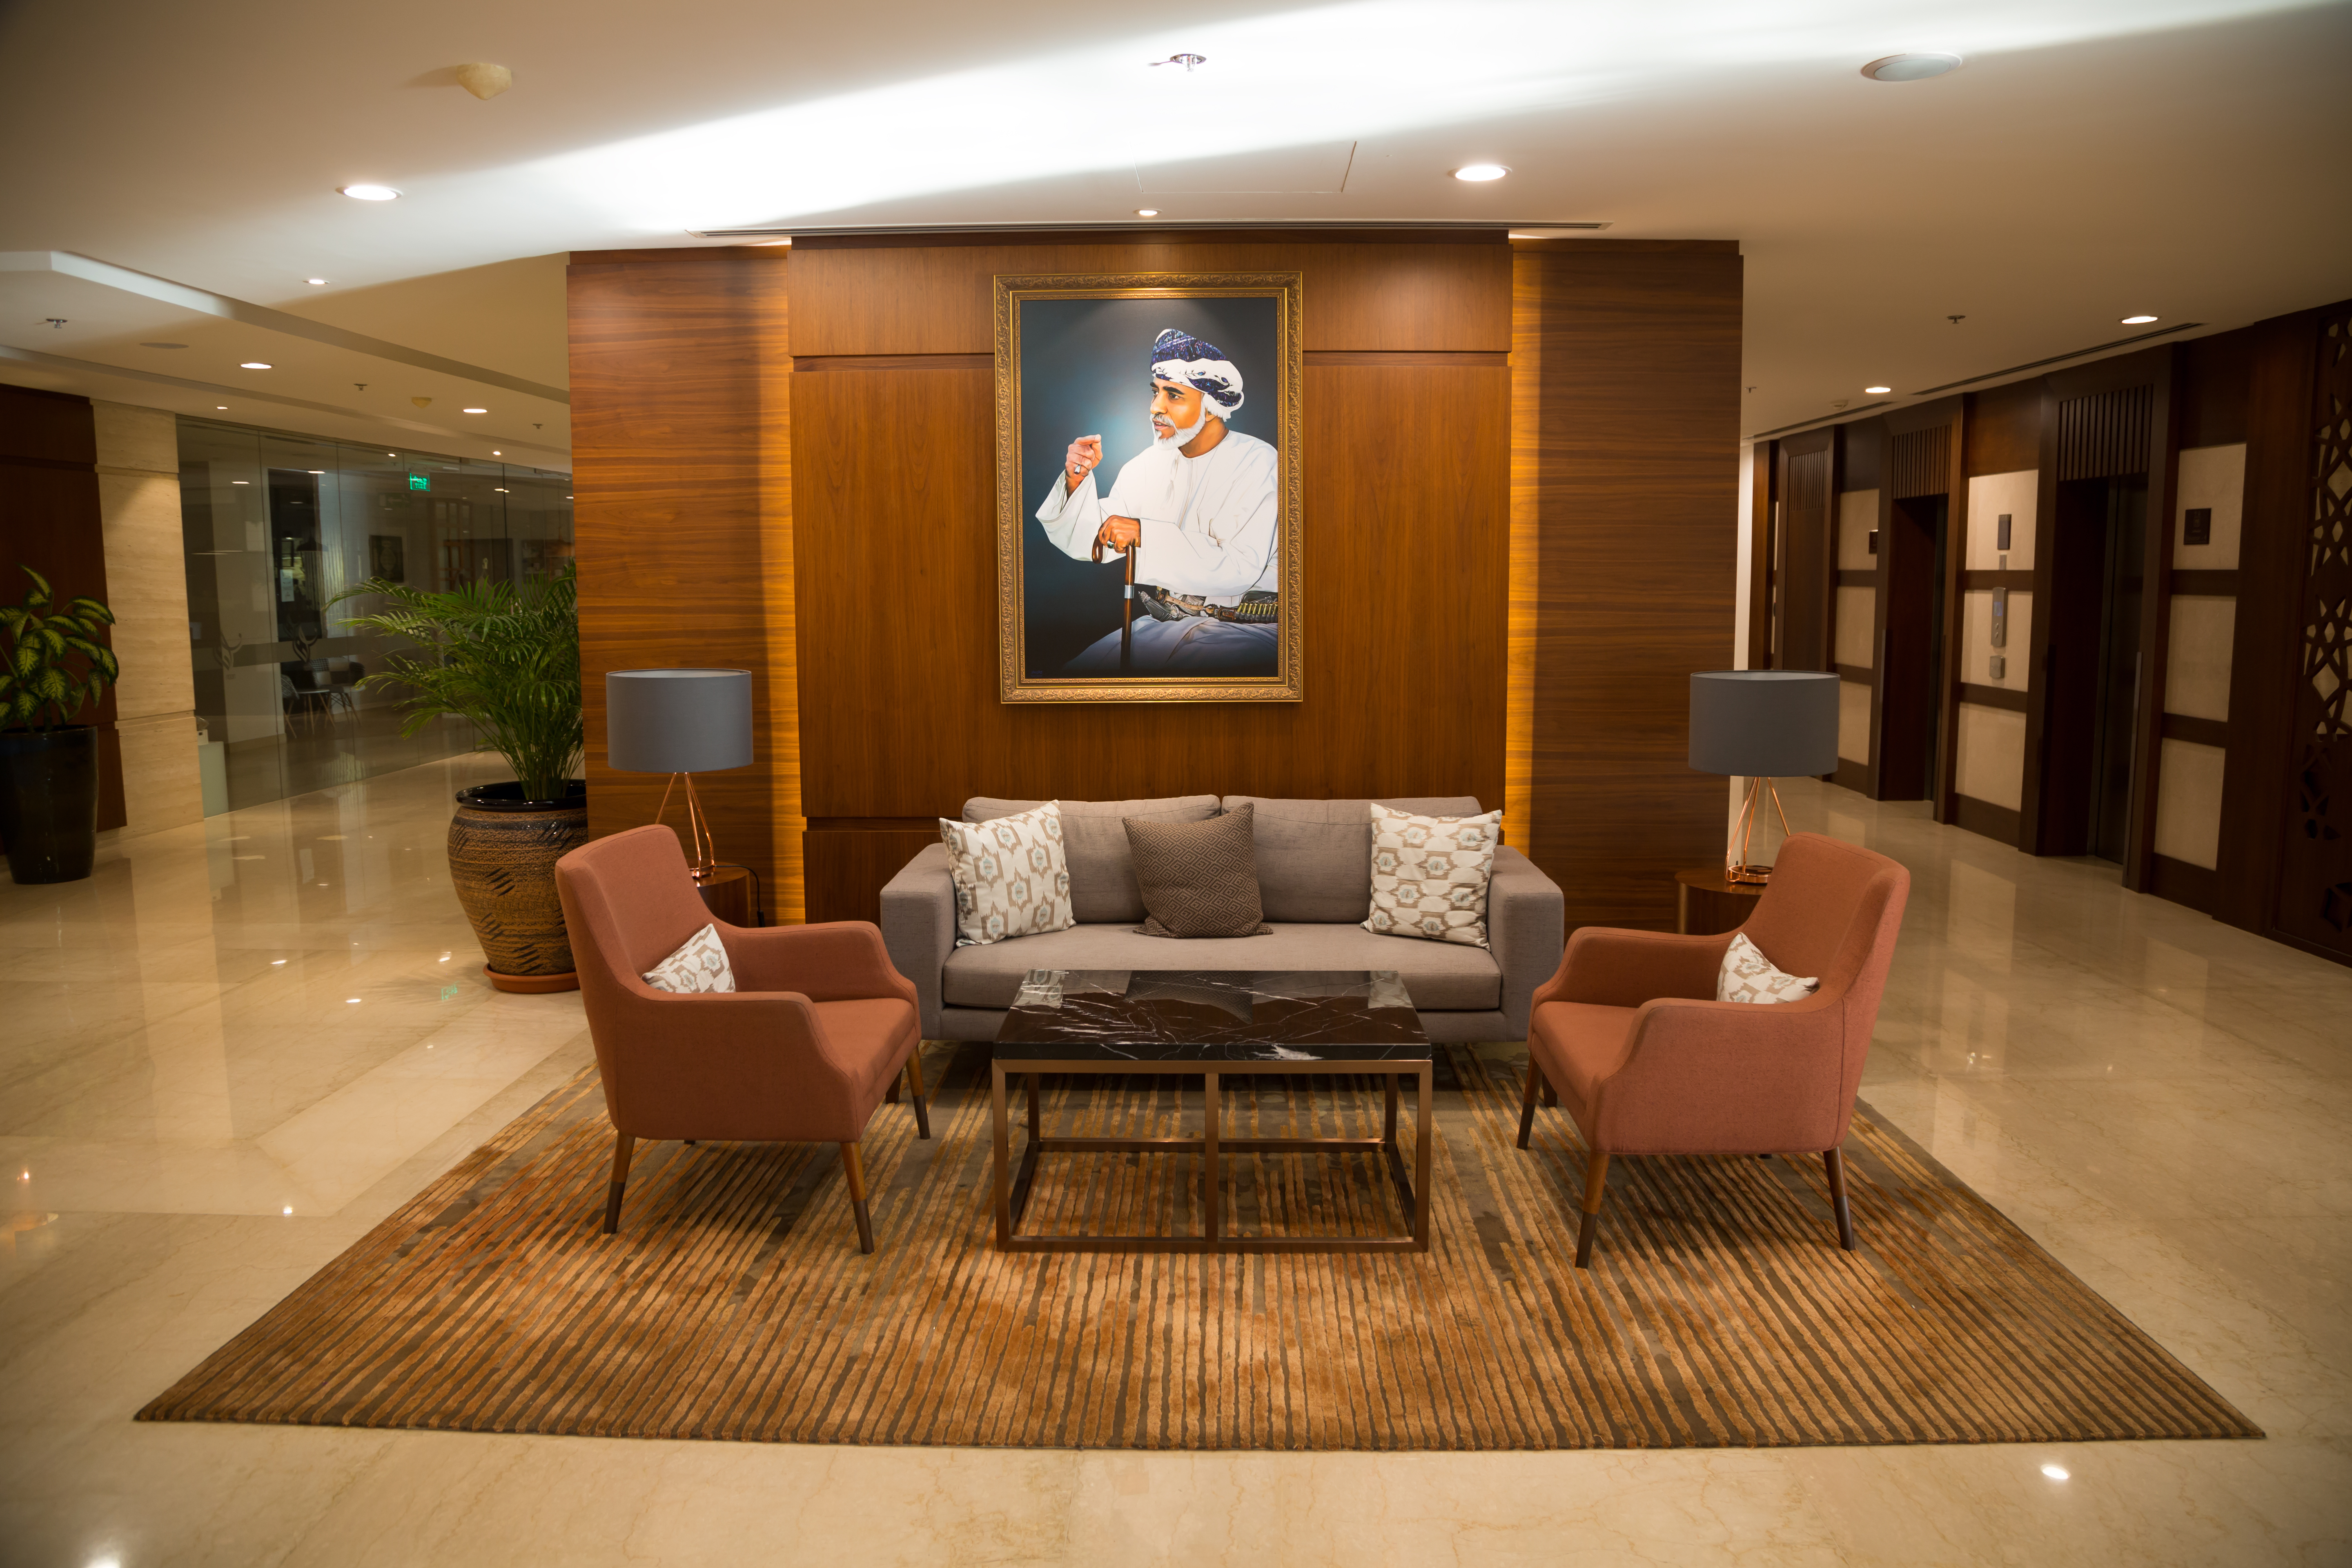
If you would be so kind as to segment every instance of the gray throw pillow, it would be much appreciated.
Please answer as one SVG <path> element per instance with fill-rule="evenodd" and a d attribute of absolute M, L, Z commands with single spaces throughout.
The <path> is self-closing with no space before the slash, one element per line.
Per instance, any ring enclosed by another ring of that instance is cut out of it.
<path fill-rule="evenodd" d="M 1174 823 L 1131 818 L 1124 820 L 1136 877 L 1148 914 L 1140 934 L 1176 938 L 1217 938 L 1272 934 L 1264 919 L 1254 855 L 1252 808 L 1246 806 L 1198 823 Z"/>

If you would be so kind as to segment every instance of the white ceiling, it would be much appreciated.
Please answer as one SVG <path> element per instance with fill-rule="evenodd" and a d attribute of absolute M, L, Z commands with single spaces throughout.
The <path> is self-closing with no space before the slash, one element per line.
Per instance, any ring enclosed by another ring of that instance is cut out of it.
<path fill-rule="evenodd" d="M 1296 8 L 1206 3 L 1180 17 L 1049 0 L 993 9 L 922 0 L 877 7 L 729 0 L 411 3 L 385 10 L 268 0 L 183 5 L 20 0 L 1 15 L 0 252 L 71 252 L 462 363 L 456 374 L 269 328 L 257 312 L 204 313 L 38 267 L 0 272 L 1 379 L 328 434 L 388 437 L 475 456 L 528 437 L 534 464 L 569 447 L 562 405 L 499 383 L 565 384 L 562 252 L 702 243 L 688 231 L 750 226 L 1130 221 L 1139 205 L 1177 221 L 1607 221 L 1611 237 L 1737 238 L 1748 258 L 1747 432 L 1826 416 L 1880 382 L 1907 392 L 2129 336 L 2119 317 L 2143 311 L 2217 330 L 2352 294 L 2352 204 L 2343 199 L 2352 132 L 2352 6 L 2240 0 L 2105 0 L 2096 4 L 1873 0 L 1630 5 L 1622 0 L 1367 0 Z M 1969 61 L 1950 77 L 1898 85 L 1863 79 L 1864 61 L 1903 49 L 1950 49 Z M 475 59 L 510 66 L 513 89 L 480 102 L 455 85 L 448 68 Z M 335 193 L 355 180 L 398 185 L 402 201 L 362 205 Z M 1469 186 L 1448 171 L 1487 159 L 1512 166 L 1505 181 Z M 1209 57 L 1197 72 L 1144 63 L 1181 50 Z"/>

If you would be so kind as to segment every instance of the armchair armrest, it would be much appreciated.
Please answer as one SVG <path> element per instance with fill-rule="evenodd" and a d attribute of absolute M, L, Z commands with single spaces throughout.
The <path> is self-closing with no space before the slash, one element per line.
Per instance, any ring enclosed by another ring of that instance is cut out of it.
<path fill-rule="evenodd" d="M 1661 997 L 1713 1000 L 1723 957 L 1733 934 L 1688 935 L 1584 926 L 1570 936 L 1555 975 L 1534 994 L 1533 1006 L 1559 1001 L 1633 1008 Z"/>
<path fill-rule="evenodd" d="M 857 1138 L 869 1106 L 862 1105 L 861 1084 L 872 1075 L 856 1053 L 831 1037 L 805 994 L 777 991 L 677 994 L 658 992 L 631 980 L 609 999 L 607 1026 L 597 1033 L 597 1051 L 609 1110 L 617 1129 L 640 1136 L 722 1139 L 837 1141 Z"/>
<path fill-rule="evenodd" d="M 877 927 L 865 921 L 842 921 L 803 926 L 747 928 L 721 925 L 719 932 L 735 973 L 739 992 L 798 993 L 815 1002 L 896 996 L 919 1008 L 917 989 L 894 967 Z"/>
<path fill-rule="evenodd" d="M 1560 958 L 1564 916 L 1564 897 L 1558 884 L 1518 850 L 1505 845 L 1496 848 L 1488 891 L 1487 932 L 1490 951 L 1502 974 L 1500 1003 L 1509 1038 L 1523 1038 L 1527 1033 L 1535 991 L 1555 970 Z"/>
<path fill-rule="evenodd" d="M 935 844 L 922 849 L 882 889 L 880 896 L 881 936 L 891 963 L 915 987 L 924 1039 L 941 1038 L 942 966 L 955 948 L 957 899 L 944 844 Z"/>

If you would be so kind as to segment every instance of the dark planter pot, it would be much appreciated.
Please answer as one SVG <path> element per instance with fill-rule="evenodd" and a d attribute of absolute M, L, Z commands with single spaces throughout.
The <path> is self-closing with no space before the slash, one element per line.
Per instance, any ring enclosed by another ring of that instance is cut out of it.
<path fill-rule="evenodd" d="M 553 879 L 554 862 L 588 839 L 585 782 L 572 780 L 562 801 L 525 801 L 519 783 L 490 784 L 457 792 L 447 847 L 454 885 L 487 958 L 486 972 L 496 988 L 520 993 L 577 989 L 577 976 Z"/>
<path fill-rule="evenodd" d="M 94 861 L 99 780 L 97 731 L 88 725 L 53 729 L 0 731 L 0 838 L 5 838 L 11 877 L 19 884 L 56 883 L 89 878 Z"/>

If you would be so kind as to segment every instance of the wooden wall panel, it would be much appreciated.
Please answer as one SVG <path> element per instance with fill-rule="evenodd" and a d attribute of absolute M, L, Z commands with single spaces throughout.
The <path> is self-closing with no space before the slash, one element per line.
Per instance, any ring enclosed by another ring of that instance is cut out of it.
<path fill-rule="evenodd" d="M 795 246 L 794 289 L 811 306 L 801 313 L 793 353 L 807 356 L 992 353 L 993 277 L 998 273 L 1300 270 L 1312 279 L 1303 300 L 1303 344 L 1310 352 L 1509 351 L 1509 252 L 1497 233 L 1386 242 L 1180 239 L 881 247 L 861 240 L 811 240 Z"/>
<path fill-rule="evenodd" d="M 2039 377 L 1969 395 L 1967 426 L 1966 473 L 1968 477 L 2019 471 L 2037 468 L 2041 461 L 2043 383 Z"/>
<path fill-rule="evenodd" d="M 1732 663 L 1742 263 L 1733 246 L 1613 252 L 1605 242 L 1548 242 L 1522 247 L 1514 276 L 1519 338 L 1540 352 L 1535 398 L 1514 408 L 1524 433 L 1514 444 L 1533 489 L 1540 538 L 1532 722 L 1532 857 L 1563 885 L 1569 923 L 1673 929 L 1675 868 L 1711 864 L 1720 856 L 1727 812 L 1727 781 L 1687 767 L 1687 676 Z"/>
<path fill-rule="evenodd" d="M 1780 624 L 1774 668 L 1799 670 L 1826 670 L 1833 668 L 1832 631 L 1836 551 L 1835 431 L 1832 426 L 1780 441 Z"/>
<path fill-rule="evenodd" d="M 92 405 L 85 396 L 0 384 L 0 603 L 20 604 L 31 583 L 18 567 L 27 564 L 48 579 L 60 602 L 80 595 L 109 601 Z M 128 822 L 114 692 L 110 687 L 77 721 L 98 728 L 100 795 L 97 822 L 100 830 L 122 827 Z"/>
<path fill-rule="evenodd" d="M 1504 367 L 1308 367 L 1304 392 L 1307 701 L 1297 704 L 1009 706 L 995 692 L 992 374 L 977 369 L 835 371 L 796 378 L 794 437 L 801 581 L 832 586 L 802 603 L 803 795 L 809 817 L 913 818 L 956 815 L 966 796 L 1111 798 L 1194 793 L 1294 796 L 1467 794 L 1501 805 L 1507 626 L 1508 376 Z M 1387 714 L 1414 714 L 1417 743 L 1402 747 L 1383 721 Z"/>
<path fill-rule="evenodd" d="M 744 667 L 754 672 L 755 762 L 751 767 L 697 778 L 712 817 L 720 858 L 749 864 L 764 879 L 772 915 L 799 918 L 797 692 L 793 653 L 786 253 L 774 248 L 652 252 L 635 259 L 577 258 L 570 272 L 570 339 L 591 826 L 599 835 L 651 821 L 666 781 L 658 775 L 616 773 L 604 765 L 604 676 L 610 668 L 689 666 Z"/>

